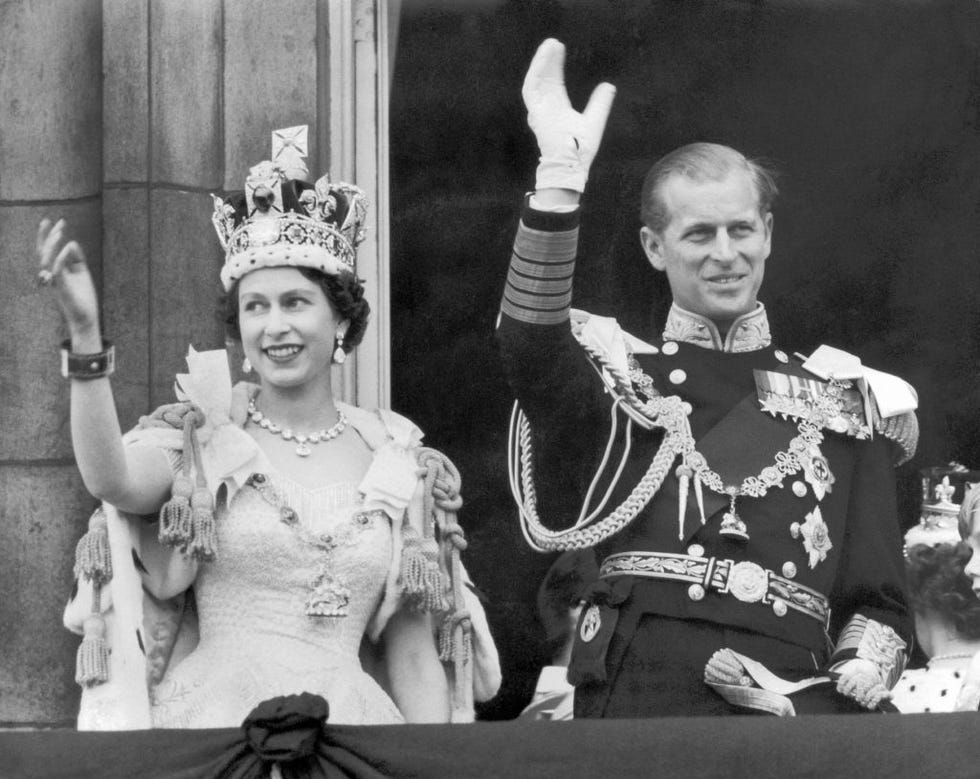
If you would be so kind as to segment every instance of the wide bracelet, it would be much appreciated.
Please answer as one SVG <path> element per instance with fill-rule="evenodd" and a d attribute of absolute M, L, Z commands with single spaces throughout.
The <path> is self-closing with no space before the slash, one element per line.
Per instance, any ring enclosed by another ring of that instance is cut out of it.
<path fill-rule="evenodd" d="M 70 338 L 61 343 L 61 373 L 63 377 L 80 380 L 87 380 L 110 376 L 115 371 L 115 352 L 114 345 L 108 339 L 102 339 L 103 351 L 86 355 L 70 351 L 71 343 Z"/>

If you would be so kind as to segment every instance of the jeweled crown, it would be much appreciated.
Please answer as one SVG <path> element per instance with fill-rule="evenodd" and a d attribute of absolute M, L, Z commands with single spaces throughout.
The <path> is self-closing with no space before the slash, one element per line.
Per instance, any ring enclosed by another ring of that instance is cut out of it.
<path fill-rule="evenodd" d="M 941 544 L 956 544 L 961 540 L 959 526 L 960 505 L 954 502 L 956 487 L 951 481 L 951 476 L 975 473 L 956 463 L 948 465 L 921 470 L 923 478 L 924 498 L 919 523 L 910 528 L 905 535 L 905 550 L 916 544 L 936 545 Z M 965 491 L 974 485 L 968 482 L 961 482 Z M 931 491 L 934 501 L 925 502 Z"/>
<path fill-rule="evenodd" d="M 225 198 L 213 195 L 214 209 L 212 220 L 226 257 L 221 273 L 222 284 L 227 292 L 246 273 L 264 267 L 310 267 L 331 275 L 356 269 L 356 248 L 364 239 L 367 201 L 363 191 L 351 184 L 330 181 L 328 174 L 310 185 L 306 163 L 308 128 L 304 125 L 272 131 L 272 159 L 261 162 L 251 168 L 245 182 L 244 191 L 231 194 Z"/>

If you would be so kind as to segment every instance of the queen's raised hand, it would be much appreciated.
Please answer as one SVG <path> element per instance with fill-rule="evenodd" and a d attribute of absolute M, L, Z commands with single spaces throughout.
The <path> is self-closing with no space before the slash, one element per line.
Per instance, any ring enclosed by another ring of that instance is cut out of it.
<path fill-rule="evenodd" d="M 36 242 L 36 252 L 39 263 L 38 274 L 38 283 L 52 288 L 59 308 L 73 340 L 77 338 L 98 335 L 99 327 L 99 312 L 98 297 L 83 249 L 76 241 L 66 239 L 66 223 L 63 218 L 55 222 L 44 218 L 39 224 Z"/>

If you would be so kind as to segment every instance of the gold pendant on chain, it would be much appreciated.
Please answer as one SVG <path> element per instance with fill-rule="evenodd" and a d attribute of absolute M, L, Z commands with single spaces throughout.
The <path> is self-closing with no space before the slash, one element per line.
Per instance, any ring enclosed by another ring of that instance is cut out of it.
<path fill-rule="evenodd" d="M 311 592 L 307 599 L 305 606 L 305 612 L 308 616 L 321 617 L 345 617 L 348 613 L 348 608 L 351 592 L 342 579 L 333 575 L 329 572 L 327 562 L 322 562 L 317 573 L 309 583 Z"/>
<path fill-rule="evenodd" d="M 739 516 L 735 507 L 736 495 L 730 494 L 730 508 L 723 516 L 719 532 L 720 535 L 740 541 L 748 541 L 749 537 L 746 525 Z"/>

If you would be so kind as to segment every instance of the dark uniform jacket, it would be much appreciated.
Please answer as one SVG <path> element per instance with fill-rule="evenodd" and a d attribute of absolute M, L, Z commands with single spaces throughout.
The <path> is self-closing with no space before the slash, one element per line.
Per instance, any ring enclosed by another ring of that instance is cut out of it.
<path fill-rule="evenodd" d="M 822 440 L 801 457 L 804 466 L 758 496 L 738 495 L 733 508 L 745 525 L 746 540 L 721 534 L 723 516 L 732 509 L 729 496 L 702 487 L 704 523 L 692 481 L 688 485 L 682 520 L 676 459 L 652 498 L 628 525 L 598 544 L 604 580 L 594 591 L 595 600 L 629 604 L 633 610 L 742 628 L 808 649 L 817 668 L 829 662 L 833 645 L 846 635 L 833 660 L 865 655 L 886 665 L 885 676 L 901 672 L 900 649 L 911 633 L 895 499 L 894 462 L 909 453 L 914 417 L 896 434 L 871 416 L 864 438 L 822 427 Z M 568 318 L 577 235 L 577 213 L 544 213 L 527 208 L 517 236 L 498 329 L 499 342 L 512 387 L 530 423 L 537 504 L 544 522 L 553 529 L 568 527 L 575 520 L 603 454 L 614 421 L 609 407 L 617 393 L 599 379 L 600 364 L 574 339 Z M 801 360 L 769 343 L 768 322 L 762 305 L 734 323 L 723 343 L 712 322 L 674 307 L 664 337 L 653 340 L 648 354 L 634 354 L 633 387 L 652 379 L 653 394 L 675 395 L 684 400 L 696 448 L 728 488 L 775 465 L 800 435 L 800 418 L 762 409 L 757 387 L 779 384 L 779 376 L 796 376 L 823 391 L 829 386 L 801 368 Z M 615 481 L 604 515 L 619 506 L 644 477 L 664 438 L 663 429 L 634 423 L 627 432 L 626 415 L 619 411 L 615 444 L 592 495 L 592 508 Z M 630 450 L 619 479 L 613 478 L 628 437 Z M 629 575 L 631 571 L 652 567 L 662 576 Z M 636 553 L 657 552 L 659 557 L 630 557 Z M 885 641 L 884 653 L 867 648 Z M 853 390 L 846 396 L 862 412 Z"/>

